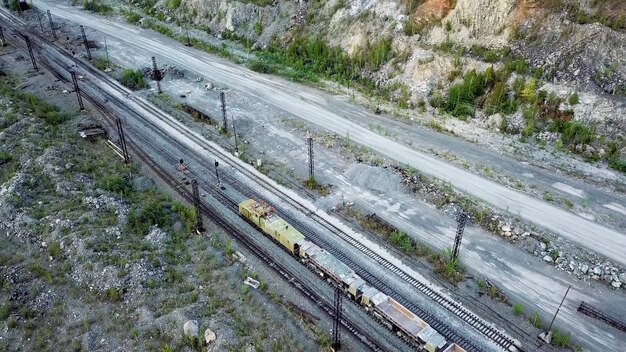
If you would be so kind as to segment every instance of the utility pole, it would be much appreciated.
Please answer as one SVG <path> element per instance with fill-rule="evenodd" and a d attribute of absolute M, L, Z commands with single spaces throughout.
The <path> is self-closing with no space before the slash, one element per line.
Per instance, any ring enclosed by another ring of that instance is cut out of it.
<path fill-rule="evenodd" d="M 191 185 L 192 185 L 192 189 L 194 201 L 195 211 L 196 213 L 195 226 L 196 234 L 203 235 L 205 231 L 203 225 L 203 221 L 200 206 L 200 199 L 197 180 L 193 179 Z"/>
<path fill-rule="evenodd" d="M 458 260 L 458 256 L 460 248 L 462 238 L 467 219 L 469 218 L 468 214 L 464 212 L 461 212 L 457 217 L 457 221 L 458 223 L 454 246 L 451 260 L 454 261 Z"/>
<path fill-rule="evenodd" d="M 227 133 L 227 124 L 226 109 L 225 96 L 225 92 L 221 90 L 220 95 L 221 107 L 222 111 L 223 121 L 223 132 L 226 133 Z"/>
<path fill-rule="evenodd" d="M 152 59 L 153 67 L 153 72 L 154 78 L 157 84 L 158 92 L 158 93 L 162 93 L 160 82 L 162 78 L 161 76 L 161 72 L 159 71 L 157 66 L 155 57 L 154 56 L 150 59 Z"/>
<path fill-rule="evenodd" d="M 40 12 L 39 12 L 38 8 L 35 8 L 35 12 L 36 10 L 38 20 L 40 27 L 41 32 L 44 33 L 44 30 L 41 18 Z"/>
<path fill-rule="evenodd" d="M 120 140 L 121 147 L 123 154 L 124 161 L 127 165 L 130 161 L 129 156 L 126 144 L 125 137 L 122 126 L 122 123 L 120 118 L 116 118 L 116 123 Z"/>
<path fill-rule="evenodd" d="M 6 45 L 3 31 L 2 27 L 0 27 L 0 46 L 4 47 Z"/>
<path fill-rule="evenodd" d="M 53 37 L 53 39 L 57 39 L 56 33 L 55 30 L 54 25 L 50 11 L 51 10 L 47 10 L 47 14 L 49 21 L 50 26 Z"/>
<path fill-rule="evenodd" d="M 334 302 L 333 330 L 332 331 L 332 351 L 339 351 L 341 346 L 340 341 L 341 320 L 342 312 L 342 292 L 341 288 L 337 286 L 335 289 Z"/>
<path fill-rule="evenodd" d="M 310 184 L 315 182 L 314 167 L 314 161 L 313 142 L 313 138 L 308 136 L 307 140 L 308 144 L 309 164 L 309 180 Z"/>
<path fill-rule="evenodd" d="M 80 29 L 82 34 L 82 39 L 83 37 L 84 45 L 87 53 L 87 57 L 91 62 L 92 58 L 88 42 L 83 25 L 80 25 Z"/>
<path fill-rule="evenodd" d="M 74 71 L 70 71 L 71 75 L 74 86 L 75 92 L 76 92 L 79 105 L 81 111 L 85 111 L 80 91 L 76 74 Z"/>
<path fill-rule="evenodd" d="M 23 36 L 26 42 L 29 53 L 30 59 L 31 59 L 34 70 L 38 70 L 38 68 L 36 64 L 35 58 L 33 53 L 31 44 L 30 40 L 28 36 Z"/>
<path fill-rule="evenodd" d="M 183 26 L 185 30 L 187 41 L 186 47 L 187 46 L 191 47 L 191 40 L 190 42 L 189 32 L 186 24 L 183 24 Z M 184 20 L 186 20 L 185 18 Z"/>
<path fill-rule="evenodd" d="M 235 155 L 238 156 L 239 156 L 238 145 L 236 129 L 235 124 L 234 116 L 231 114 L 232 123 L 234 139 L 235 143 Z"/>
<path fill-rule="evenodd" d="M 109 58 L 108 49 L 106 38 L 106 36 L 105 35 L 104 40 L 105 49 L 107 64 L 107 68 L 109 68 L 110 64 Z"/>
<path fill-rule="evenodd" d="M 568 294 L 571 287 L 571 285 L 569 285 L 567 290 L 559 306 L 556 311 L 550 324 L 547 330 L 548 331 L 543 332 L 538 335 L 538 338 L 546 343 L 551 343 L 552 336 L 552 332 L 551 329 L 554 322 Z"/>

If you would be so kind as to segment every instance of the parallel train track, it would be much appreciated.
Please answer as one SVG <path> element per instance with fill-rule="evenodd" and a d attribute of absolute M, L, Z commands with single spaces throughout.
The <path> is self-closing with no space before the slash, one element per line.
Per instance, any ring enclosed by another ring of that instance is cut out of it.
<path fill-rule="evenodd" d="M 380 265 L 394 273 L 431 299 L 457 316 L 498 345 L 506 350 L 521 350 L 516 342 L 493 326 L 459 304 L 436 291 L 408 274 L 403 270 L 360 243 L 337 227 L 305 206 L 288 194 L 247 168 L 235 163 L 228 164 L 245 176 L 250 178 L 288 203 L 290 207 L 306 214 L 328 230 L 371 258 Z M 437 330 L 448 339 L 457 343 L 470 351 L 477 351 L 478 349 L 474 344 L 461 337 L 447 325 L 420 308 L 412 304 L 398 295 L 389 294 L 393 297 L 422 317 Z M 185 129 L 178 127 L 177 129 L 191 139 L 224 160 L 230 160 L 231 156 L 225 152 L 210 145 Z M 83 69 L 103 80 L 125 95 L 128 91 L 109 77 L 94 68 L 79 61 Z M 132 101 L 161 119 L 166 120 L 169 119 L 159 110 L 141 100 L 131 96 Z M 251 191 L 249 187 L 234 178 L 226 176 L 232 185 L 235 185 L 242 194 L 259 196 L 256 192 Z M 307 236 L 314 237 L 321 241 L 319 237 L 287 213 L 279 209 L 280 214 L 299 226 Z M 350 265 L 360 275 L 374 284 L 384 285 L 372 275 L 357 267 L 351 261 Z M 349 261 L 345 255 L 337 250 L 333 252 L 339 259 Z M 32 35 L 47 43 L 47 39 L 35 32 L 30 31 Z M 324 248 L 332 252 L 333 247 L 326 244 Z M 56 46 L 67 58 L 68 54 L 63 49 Z M 118 101 L 123 107 L 125 102 Z"/>

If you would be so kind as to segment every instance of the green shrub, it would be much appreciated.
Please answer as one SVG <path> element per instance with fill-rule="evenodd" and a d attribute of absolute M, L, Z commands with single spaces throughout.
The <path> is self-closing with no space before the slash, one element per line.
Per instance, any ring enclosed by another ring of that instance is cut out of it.
<path fill-rule="evenodd" d="M 258 21 L 254 23 L 253 28 L 256 35 L 259 36 L 262 34 L 263 30 L 263 29 L 262 25 L 260 21 Z"/>
<path fill-rule="evenodd" d="M 137 69 L 138 70 L 126 69 L 122 73 L 122 75 L 120 79 L 120 83 L 132 90 L 137 90 L 147 88 L 148 84 L 143 80 L 143 76 L 141 70 Z"/>
<path fill-rule="evenodd" d="M 513 305 L 513 312 L 514 314 L 519 316 L 519 315 L 523 314 L 523 309 L 524 311 L 523 305 L 522 303 L 518 303 Z"/>
<path fill-rule="evenodd" d="M 10 162 L 13 161 L 13 157 L 6 151 L 4 150 L 0 150 L 0 166 L 2 165 Z"/>
<path fill-rule="evenodd" d="M 50 241 L 50 242 L 48 246 L 48 255 L 56 259 L 57 257 L 58 259 L 61 255 L 61 249 L 59 243 L 55 241 Z"/>
<path fill-rule="evenodd" d="M 109 64 L 109 63 L 105 57 L 101 56 L 99 57 L 97 57 L 94 61 L 94 66 L 98 69 L 102 71 L 106 70 L 108 68 Z"/>
<path fill-rule="evenodd" d="M 156 199 L 157 200 L 151 200 L 141 208 L 134 207 L 129 212 L 127 224 L 127 231 L 145 236 L 151 226 L 156 225 L 162 228 L 170 224 L 170 214 L 166 211 L 165 206 L 160 200 Z"/>
<path fill-rule="evenodd" d="M 568 99 L 568 103 L 571 105 L 575 105 L 579 103 L 579 96 L 577 92 L 573 92 Z"/>
<path fill-rule="evenodd" d="M 609 161 L 609 167 L 618 171 L 626 173 L 626 160 L 619 160 L 615 159 Z"/>
<path fill-rule="evenodd" d="M 122 11 L 123 14 L 127 22 L 133 24 L 139 23 L 139 22 L 141 19 L 141 15 L 138 13 L 131 11 Z"/>
<path fill-rule="evenodd" d="M 122 300 L 122 291 L 114 288 L 108 288 L 105 292 L 105 297 L 109 300 L 114 302 L 118 302 Z"/>
<path fill-rule="evenodd" d="M 34 276 L 43 279 L 49 282 L 52 281 L 52 276 L 50 272 L 44 268 L 39 264 L 34 262 L 27 265 L 26 269 Z"/>
<path fill-rule="evenodd" d="M 181 1 L 182 0 L 167 0 L 166 3 L 166 7 L 173 9 L 180 7 Z"/>
<path fill-rule="evenodd" d="M 252 70 L 256 72 L 267 74 L 272 74 L 277 72 L 277 70 L 271 65 L 263 61 L 259 60 L 253 60 L 248 63 L 248 67 Z"/>
<path fill-rule="evenodd" d="M 408 253 L 412 253 L 415 249 L 415 244 L 413 240 L 404 232 L 399 230 L 395 230 L 394 232 L 390 234 L 389 238 L 389 242 L 395 245 L 400 248 L 403 252 Z"/>
<path fill-rule="evenodd" d="M 575 121 L 570 121 L 563 123 L 558 123 L 556 120 L 552 125 L 556 125 L 558 130 L 562 132 L 561 140 L 562 140 L 564 145 L 569 146 L 580 144 L 589 144 L 594 138 L 594 132 L 590 129 L 584 126 L 580 123 Z"/>
<path fill-rule="evenodd" d="M 97 183 L 97 186 L 107 191 L 122 195 L 127 196 L 132 193 L 132 185 L 130 181 L 123 177 L 115 175 L 115 176 L 106 177 L 101 180 Z"/>
<path fill-rule="evenodd" d="M 105 4 L 103 4 L 99 1 L 93 0 L 84 0 L 83 5 L 85 10 L 97 13 L 108 14 L 112 12 L 112 8 L 109 6 Z"/>
<path fill-rule="evenodd" d="M 474 116 L 474 110 L 473 106 L 477 98 L 484 94 L 485 75 L 477 73 L 475 69 L 465 74 L 462 83 L 455 84 L 449 89 L 446 103 L 444 107 L 446 111 L 456 117 L 463 118 L 470 116 Z"/>
<path fill-rule="evenodd" d="M 4 304 L 0 306 L 0 320 L 5 320 L 10 316 L 11 312 L 13 309 L 14 308 L 12 302 L 9 301 Z"/>

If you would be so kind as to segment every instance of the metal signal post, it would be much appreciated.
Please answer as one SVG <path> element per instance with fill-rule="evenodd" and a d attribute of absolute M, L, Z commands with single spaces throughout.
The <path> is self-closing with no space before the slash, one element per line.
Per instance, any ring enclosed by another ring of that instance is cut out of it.
<path fill-rule="evenodd" d="M 78 103 L 79 101 L 79 106 L 81 111 L 85 110 L 84 107 L 83 103 L 82 98 L 78 84 L 76 73 L 74 71 L 70 71 L 71 75 L 74 86 L 75 91 L 77 95 Z"/>
<path fill-rule="evenodd" d="M 121 148 L 123 153 L 124 161 L 127 165 L 129 162 L 129 155 L 127 149 L 125 138 L 122 126 L 122 123 L 120 118 L 116 118 L 116 123 L 120 140 Z"/>
<path fill-rule="evenodd" d="M 27 45 L 27 46 L 29 53 L 30 59 L 31 59 L 34 70 L 38 70 L 38 69 L 33 52 L 30 40 L 28 36 L 23 36 Z"/>
<path fill-rule="evenodd" d="M 314 161 L 313 142 L 313 138 L 308 136 L 307 140 L 308 144 L 309 164 L 309 178 L 310 180 L 314 180 L 315 175 L 314 174 Z"/>
<path fill-rule="evenodd" d="M 222 92 L 220 92 L 220 97 L 221 105 L 223 120 L 223 125 L 224 133 L 227 133 L 227 126 L 226 107 L 225 98 L 225 94 L 222 90 Z"/>

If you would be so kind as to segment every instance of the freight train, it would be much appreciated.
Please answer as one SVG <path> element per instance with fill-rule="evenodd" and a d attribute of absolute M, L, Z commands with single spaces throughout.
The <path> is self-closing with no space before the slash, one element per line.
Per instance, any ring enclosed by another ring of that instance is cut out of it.
<path fill-rule="evenodd" d="M 239 211 L 242 216 L 279 244 L 292 255 L 298 258 L 307 266 L 334 285 L 342 288 L 350 298 L 360 304 L 379 321 L 393 331 L 400 337 L 413 345 L 430 352 L 466 352 L 463 348 L 455 343 L 448 341 L 427 323 L 398 302 L 370 285 L 346 265 L 331 254 L 310 241 L 301 233 L 286 221 L 276 214 L 275 209 L 265 202 L 248 199 L 239 203 Z"/>

